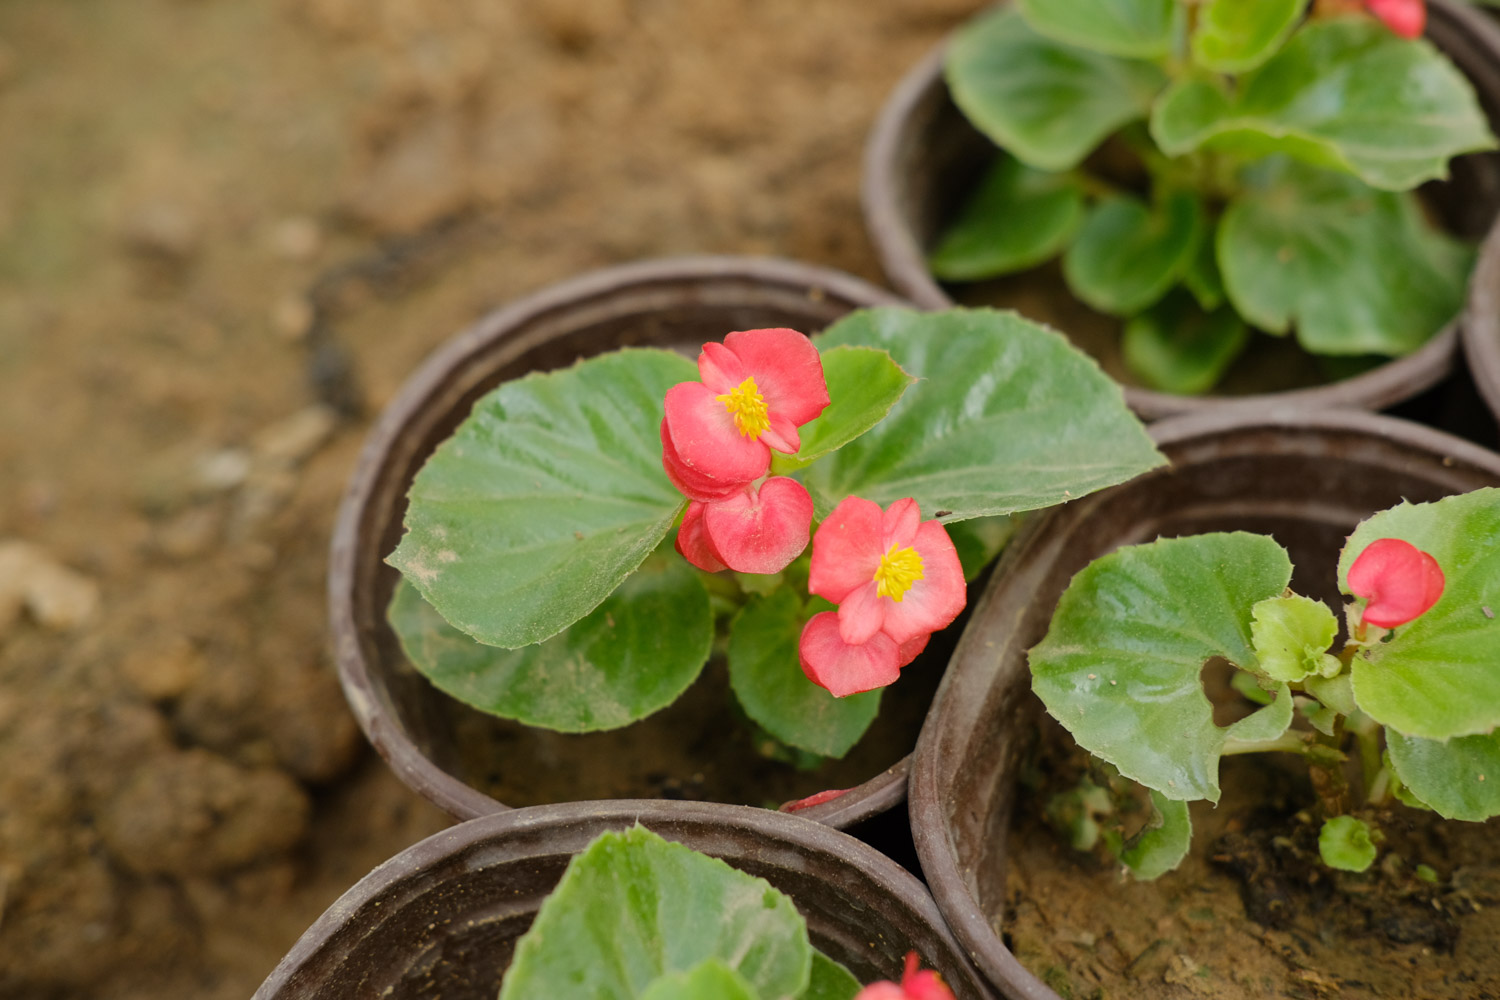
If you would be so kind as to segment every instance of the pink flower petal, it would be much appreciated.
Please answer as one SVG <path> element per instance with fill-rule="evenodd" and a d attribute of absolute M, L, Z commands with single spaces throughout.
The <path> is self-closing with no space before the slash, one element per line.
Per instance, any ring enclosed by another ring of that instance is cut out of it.
<path fill-rule="evenodd" d="M 899 665 L 903 667 L 911 663 L 927 646 L 931 633 L 926 633 L 908 640 L 900 645 L 898 651 Z"/>
<path fill-rule="evenodd" d="M 1425 0 L 1366 0 L 1367 9 L 1397 35 L 1409 39 L 1419 38 L 1425 29 L 1426 15 Z"/>
<path fill-rule="evenodd" d="M 910 951 L 906 957 L 901 986 L 908 1000 L 954 1000 L 954 996 L 935 971 L 929 970 L 919 971 L 919 959 L 916 951 Z"/>
<path fill-rule="evenodd" d="M 955 549 L 945 529 L 936 520 L 921 523 L 914 537 L 914 546 L 922 559 L 923 577 L 914 583 L 899 602 L 881 597 L 884 607 L 883 631 L 899 644 L 945 627 L 961 612 L 966 602 L 966 591 L 962 568 Z"/>
<path fill-rule="evenodd" d="M 1351 593 L 1368 600 L 1362 616 L 1363 622 L 1383 628 L 1394 628 L 1412 621 L 1430 609 L 1442 595 L 1445 583 L 1444 575 L 1436 559 L 1401 539 L 1383 538 L 1370 543 L 1357 557 L 1348 572 L 1348 583 Z"/>
<path fill-rule="evenodd" d="M 889 599 L 877 596 L 878 585 L 872 580 L 849 593 L 839 605 L 838 612 L 841 638 L 846 642 L 855 645 L 863 644 L 882 628 L 885 617 L 885 606 L 891 603 Z"/>
<path fill-rule="evenodd" d="M 898 646 L 883 633 L 877 633 L 866 643 L 857 646 L 845 643 L 839 635 L 838 615 L 833 612 L 822 612 L 813 616 L 804 628 L 799 644 L 799 653 L 802 669 L 810 680 L 826 689 L 837 698 L 889 685 L 899 678 Z"/>
<path fill-rule="evenodd" d="M 877 503 L 852 496 L 842 501 L 821 523 L 814 537 L 808 590 L 835 603 L 842 603 L 848 594 L 873 579 L 885 550 L 880 547 L 882 510 Z"/>
<path fill-rule="evenodd" d="M 690 499 L 698 501 L 714 501 L 723 499 L 743 490 L 747 483 L 736 481 L 723 481 L 701 474 L 681 461 L 673 446 L 665 418 L 661 425 L 662 454 L 663 468 L 674 487 Z"/>
<path fill-rule="evenodd" d="M 828 789 L 800 799 L 786 802 L 779 807 L 777 811 L 786 812 L 795 812 L 829 802 L 847 793 L 851 789 Z"/>
<path fill-rule="evenodd" d="M 768 414 L 770 423 L 769 428 L 760 434 L 759 440 L 771 448 L 787 454 L 795 454 L 800 447 L 800 435 L 796 425 L 779 413 L 773 411 Z"/>
<path fill-rule="evenodd" d="M 702 382 L 710 388 L 714 395 L 727 393 L 738 386 L 753 373 L 747 371 L 741 359 L 723 344 L 714 342 L 704 344 L 698 359 L 699 374 Z"/>
<path fill-rule="evenodd" d="M 728 568 L 715 550 L 703 526 L 703 515 L 706 505 L 696 501 L 688 504 L 675 543 L 676 550 L 692 565 L 707 572 L 717 572 Z"/>
<path fill-rule="evenodd" d="M 865 986 L 855 995 L 854 1000 L 909 1000 L 907 992 L 898 984 L 888 981 L 878 981 Z"/>
<path fill-rule="evenodd" d="M 921 516 L 918 504 L 911 498 L 905 498 L 894 502 L 882 515 L 881 538 L 882 554 L 892 546 L 903 548 L 911 546 L 919 525 Z"/>
<path fill-rule="evenodd" d="M 732 417 L 708 386 L 698 382 L 685 382 L 668 389 L 665 400 L 666 423 L 674 451 L 681 464 L 702 475 L 724 482 L 748 483 L 764 475 L 769 469 L 770 453 L 765 443 L 739 435 Z"/>
<path fill-rule="evenodd" d="M 791 329 L 775 328 L 733 332 L 724 339 L 724 346 L 739 358 L 748 374 L 754 377 L 770 411 L 783 416 L 799 427 L 818 416 L 830 402 L 820 357 L 816 349 L 805 335 Z"/>
<path fill-rule="evenodd" d="M 765 481 L 757 490 L 752 487 L 730 498 L 706 505 L 703 523 L 714 548 L 727 566 L 739 572 L 765 574 L 780 572 L 807 547 L 813 513 L 813 503 L 805 488 L 791 478 L 774 477 Z"/>

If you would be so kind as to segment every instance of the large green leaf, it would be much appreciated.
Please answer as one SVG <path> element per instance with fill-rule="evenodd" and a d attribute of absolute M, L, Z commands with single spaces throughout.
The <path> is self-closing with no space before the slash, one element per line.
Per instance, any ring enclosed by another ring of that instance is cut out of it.
<path fill-rule="evenodd" d="M 1255 156 L 1276 152 L 1287 153 L 1320 166 L 1348 171 L 1376 187 L 1399 192 L 1447 174 L 1447 160 L 1460 153 L 1493 147 L 1495 143 L 1470 84 L 1452 64 L 1427 42 L 1402 40 L 1372 18 L 1350 18 L 1316 22 L 1303 27 L 1263 66 L 1245 75 L 1232 93 L 1216 82 L 1191 77 L 1174 84 L 1152 108 L 1150 131 L 1163 151 L 1174 157 L 1202 148 Z"/>
<path fill-rule="evenodd" d="M 1032 28 L 1054 40 L 1082 48 L 1118 56 L 1146 59 L 1162 57 L 1171 51 L 1182 11 L 1178 0 L 1018 0 L 1017 7 Z"/>
<path fill-rule="evenodd" d="M 1029 652 L 1034 689 L 1048 710 L 1086 750 L 1115 765 L 1121 773 L 1174 800 L 1219 799 L 1218 762 L 1226 739 L 1265 740 L 1281 734 L 1291 722 L 1292 701 L 1286 685 L 1278 685 L 1274 702 L 1228 728 L 1217 727 L 1200 679 L 1205 662 L 1216 655 L 1245 670 L 1258 667 L 1251 643 L 1251 608 L 1260 601 L 1283 593 L 1292 569 L 1286 551 L 1268 537 L 1243 533 L 1215 533 L 1126 547 L 1096 560 L 1076 575 L 1060 600 L 1046 638 Z"/>
<path fill-rule="evenodd" d="M 1201 66 L 1220 73 L 1243 73 L 1260 65 L 1275 53 L 1299 22 L 1308 0 L 1211 0 L 1201 7 L 1191 44 L 1193 58 Z"/>
<path fill-rule="evenodd" d="M 410 490 L 405 535 L 389 560 L 450 623 L 484 643 L 513 649 L 550 638 L 593 610 L 657 547 L 685 502 L 662 471 L 659 429 L 666 389 L 697 377 L 695 365 L 682 356 L 659 350 L 628 350 L 592 358 L 567 369 L 507 382 L 479 401 L 470 416 L 421 468 Z"/>
<path fill-rule="evenodd" d="M 848 494 L 887 504 L 907 496 L 916 499 L 925 517 L 954 521 L 1046 507 L 1125 480 L 1164 463 L 1137 419 L 1125 407 L 1121 389 L 1060 335 L 1011 313 L 958 309 L 929 314 L 895 307 L 851 313 L 815 339 L 821 348 L 846 343 L 886 348 L 905 370 L 920 378 L 879 426 L 805 471 L 806 481 L 821 517 Z"/>
<path fill-rule="evenodd" d="M 1351 536 L 1339 560 L 1340 587 L 1348 594 L 1347 575 L 1351 563 L 1370 542 L 1380 538 L 1401 538 L 1435 558 L 1446 577 L 1442 597 L 1425 614 L 1395 630 L 1390 640 L 1368 647 L 1355 657 L 1351 672 L 1355 700 L 1365 713 L 1402 734 L 1437 740 L 1487 733 L 1500 726 L 1500 617 L 1500 531 L 1500 489 L 1488 488 L 1430 503 L 1399 505 L 1362 522 Z"/>
<path fill-rule="evenodd" d="M 640 1000 L 761 1000 L 753 988 L 736 972 L 720 959 L 710 957 L 687 972 L 670 972 L 654 981 L 640 996 Z"/>
<path fill-rule="evenodd" d="M 1456 737 L 1445 742 L 1406 736 L 1393 730 L 1387 730 L 1390 760 L 1401 782 L 1424 803 L 1446 818 L 1480 822 L 1500 813 L 1500 733 Z"/>
<path fill-rule="evenodd" d="M 1162 205 L 1150 206 L 1131 196 L 1110 196 L 1095 206 L 1063 258 L 1064 275 L 1073 294 L 1093 308 L 1116 315 L 1129 316 L 1155 303 L 1179 280 L 1192 263 L 1203 234 L 1202 212 L 1196 196 L 1180 191 L 1169 196 Z"/>
<path fill-rule="evenodd" d="M 562 732 L 582 732 L 618 728 L 670 705 L 698 676 L 709 655 L 714 633 L 708 594 L 700 575 L 674 555 L 652 556 L 594 611 L 554 638 L 515 650 L 485 645 L 454 628 L 405 580 L 398 586 L 387 615 L 410 661 L 438 688 L 465 703 L 495 715 Z"/>
<path fill-rule="evenodd" d="M 1299 342 L 1313 353 L 1402 355 L 1415 350 L 1458 313 L 1462 306 L 1473 251 L 1428 225 L 1414 195 L 1375 191 L 1354 178 L 1277 157 L 1246 173 L 1248 184 L 1227 208 L 1218 232 L 1218 259 L 1230 300 L 1245 319 L 1271 333 L 1284 333 L 1294 325 Z"/>
<path fill-rule="evenodd" d="M 1019 271 L 1041 263 L 1062 252 L 1083 220 L 1083 191 L 1077 176 L 1071 173 L 1038 171 L 1002 151 L 929 258 L 929 265 L 937 278 L 952 281 L 971 281 Z"/>
<path fill-rule="evenodd" d="M 815 950 L 813 956 L 811 975 L 808 987 L 797 1000 L 852 1000 L 861 991 L 860 983 L 844 966 Z"/>
<path fill-rule="evenodd" d="M 499 1000 L 587 997 L 591 1000 L 632 1000 L 641 996 L 658 979 L 671 972 L 691 972 L 708 959 L 718 959 L 762 998 L 797 997 L 809 984 L 812 956 L 805 923 L 790 899 L 764 881 L 638 827 L 603 834 L 574 859 L 516 948 L 514 960 L 503 981 Z"/>
<path fill-rule="evenodd" d="M 783 474 L 805 466 L 862 434 L 881 420 L 915 379 L 903 371 L 884 350 L 846 346 L 824 351 L 820 357 L 831 402 L 818 417 L 800 429 L 801 447 L 794 457 L 773 453 L 773 472 Z"/>
<path fill-rule="evenodd" d="M 731 624 L 728 652 L 731 685 L 747 714 L 778 740 L 807 751 L 829 757 L 842 757 L 863 735 L 878 713 L 881 696 L 880 689 L 838 699 L 806 677 L 799 664 L 799 641 L 806 619 L 801 598 L 791 587 L 782 587 L 768 596 L 750 599 Z"/>
<path fill-rule="evenodd" d="M 1004 5 L 974 21 L 957 35 L 947 55 L 946 77 L 956 103 L 974 126 L 1029 166 L 1045 170 L 1067 170 L 1079 164 L 1107 135 L 1126 123 L 1146 117 L 1154 99 L 1167 83 L 1165 73 L 1150 63 L 1111 56 L 1057 42 L 1034 31 L 1017 10 Z"/>
<path fill-rule="evenodd" d="M 1213 388 L 1249 342 L 1249 330 L 1235 310 L 1226 306 L 1205 313 L 1189 293 L 1179 290 L 1127 322 L 1122 340 L 1122 351 L 1127 366 L 1146 385 L 1156 390 L 1185 395 L 1202 394 Z"/>

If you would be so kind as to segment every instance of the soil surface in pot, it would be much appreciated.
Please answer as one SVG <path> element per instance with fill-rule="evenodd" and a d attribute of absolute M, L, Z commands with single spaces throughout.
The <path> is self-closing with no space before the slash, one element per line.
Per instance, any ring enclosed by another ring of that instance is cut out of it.
<path fill-rule="evenodd" d="M 1316 824 L 1303 809 L 1316 801 L 1304 768 L 1286 756 L 1227 757 L 1221 770 L 1222 802 L 1192 804 L 1193 846 L 1180 868 L 1151 883 L 1131 882 L 1111 862 L 1071 849 L 1042 818 L 1047 801 L 1082 775 L 1088 759 L 1049 718 L 1009 833 L 1003 938 L 1022 963 L 1064 998 L 1264 1000 L 1268 998 L 1421 998 L 1425 1000 L 1493 1000 L 1500 997 L 1500 825 L 1441 821 L 1435 814 L 1398 807 L 1372 816 L 1386 838 L 1375 866 L 1365 874 L 1333 872 L 1318 861 Z M 1417 877 L 1418 864 L 1434 869 L 1436 882 Z"/>

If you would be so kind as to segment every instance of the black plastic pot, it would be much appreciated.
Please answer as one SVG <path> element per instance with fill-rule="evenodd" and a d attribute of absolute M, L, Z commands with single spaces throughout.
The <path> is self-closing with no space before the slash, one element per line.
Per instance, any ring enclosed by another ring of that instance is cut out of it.
<path fill-rule="evenodd" d="M 880 114 L 866 147 L 863 198 L 866 226 L 893 287 L 925 308 L 942 309 L 955 304 L 949 290 L 938 283 L 926 264 L 927 251 L 971 191 L 996 153 L 993 143 L 970 125 L 951 99 L 942 75 L 944 50 L 941 46 L 914 68 L 898 86 Z M 1126 399 L 1136 412 L 1149 419 L 1234 405 L 1261 407 L 1271 403 L 1316 407 L 1384 408 L 1411 397 L 1439 382 L 1454 366 L 1458 349 L 1458 322 L 1450 324 L 1417 352 L 1382 364 L 1362 374 L 1324 385 L 1235 396 L 1178 396 L 1127 385 Z M 1500 25 L 1457 0 L 1431 0 L 1427 36 L 1452 59 L 1473 84 L 1493 128 L 1500 128 Z M 1461 156 L 1452 165 L 1450 182 L 1428 185 L 1423 191 L 1450 231 L 1466 239 L 1482 239 L 1500 210 L 1500 153 Z M 1263 367 L 1274 378 L 1279 359 L 1269 358 Z M 1070 302 L 1069 311 L 1087 312 Z"/>
<path fill-rule="evenodd" d="M 553 286 L 488 315 L 440 349 L 413 375 L 374 425 L 344 498 L 333 535 L 329 584 L 331 627 L 345 696 L 368 737 L 402 781 L 459 820 L 509 808 L 479 788 L 497 758 L 507 768 L 534 768 L 562 747 L 594 739 L 600 760 L 623 752 L 613 735 L 568 736 L 526 729 L 468 708 L 435 689 L 409 665 L 385 619 L 385 610 L 400 574 L 382 561 L 400 539 L 408 487 L 428 456 L 468 414 L 474 402 L 501 382 L 531 371 L 566 367 L 578 358 L 629 345 L 657 345 L 696 353 L 703 343 L 735 330 L 785 325 L 811 334 L 856 308 L 899 303 L 892 295 L 847 275 L 782 260 L 704 257 L 642 263 L 604 270 Z M 906 736 L 867 734 L 879 763 L 839 784 L 856 786 L 832 801 L 803 810 L 801 815 L 844 828 L 898 805 L 905 796 L 908 755 L 939 668 L 935 662 L 919 698 L 912 698 Z M 691 721 L 666 710 L 620 733 L 641 729 L 641 739 L 684 739 L 679 727 Z M 558 787 L 550 801 L 620 797 Z M 691 775 L 676 775 L 662 793 L 697 797 L 677 781 Z M 709 702 L 728 704 L 728 691 Z"/>
<path fill-rule="evenodd" d="M 630 827 L 638 822 L 669 840 L 677 841 L 766 880 L 791 897 L 807 921 L 814 946 L 849 968 L 862 982 L 899 978 L 905 953 L 916 950 L 926 966 L 937 969 L 960 1000 L 982 1000 L 991 996 L 945 927 L 931 897 L 915 878 L 867 845 L 823 825 L 796 817 L 754 808 L 694 803 L 625 800 L 528 808 L 477 818 L 430 837 L 386 862 L 348 891 L 305 933 L 254 996 L 256 1000 L 324 1000 L 379 996 L 391 1000 L 493 1000 L 516 945 L 573 856 L 603 831 Z"/>
<path fill-rule="evenodd" d="M 1486 241 L 1470 282 L 1470 298 L 1463 322 L 1463 347 L 1473 380 L 1496 422 L 1500 426 L 1500 226 Z"/>
<path fill-rule="evenodd" d="M 1043 638 L 1059 597 L 1077 571 L 1114 548 L 1157 538 L 1227 529 L 1270 533 L 1289 550 L 1297 571 L 1292 584 L 1299 593 L 1330 599 L 1336 596 L 1336 556 L 1357 521 L 1406 499 L 1417 503 L 1500 483 L 1500 455 L 1425 427 L 1357 411 L 1289 412 L 1237 419 L 1231 413 L 1191 415 L 1156 424 L 1152 434 L 1173 464 L 1113 488 L 1070 503 L 1033 522 L 1006 550 L 949 666 L 914 754 L 910 794 L 913 833 L 923 871 L 947 922 L 985 976 L 1007 996 L 1032 1000 L 1059 1000 L 1056 994 L 1020 964 L 1001 939 L 1006 890 L 1007 839 L 1020 765 L 1034 737 L 1042 707 L 1031 691 L 1026 651 Z"/>

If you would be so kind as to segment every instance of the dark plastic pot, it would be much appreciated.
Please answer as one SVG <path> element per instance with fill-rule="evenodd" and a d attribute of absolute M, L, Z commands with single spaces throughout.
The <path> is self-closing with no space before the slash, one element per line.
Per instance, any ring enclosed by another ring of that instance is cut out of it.
<path fill-rule="evenodd" d="M 927 268 L 926 252 L 970 192 L 995 154 L 994 144 L 970 125 L 951 99 L 942 75 L 944 50 L 940 46 L 905 77 L 882 110 L 866 147 L 863 199 L 867 227 L 889 279 L 899 291 L 925 308 L 949 308 L 955 301 Z M 1451 323 L 1417 352 L 1344 380 L 1313 387 L 1243 396 L 1178 396 L 1127 385 L 1127 402 L 1146 419 L 1237 404 L 1261 407 L 1271 401 L 1309 407 L 1385 408 L 1431 387 L 1454 367 L 1458 346 L 1458 323 Z M 1500 25 L 1456 0 L 1431 0 L 1427 36 L 1453 60 L 1473 84 L 1493 127 L 1500 127 Z M 1452 181 L 1423 189 L 1449 229 L 1463 238 L 1482 239 L 1500 209 L 1500 154 L 1486 153 L 1460 157 L 1451 165 Z"/>
<path fill-rule="evenodd" d="M 528 372 L 568 366 L 577 359 L 627 345 L 657 345 L 696 353 L 703 343 L 735 330 L 785 325 L 811 334 L 856 308 L 900 303 L 894 296 L 848 275 L 781 260 L 703 257 L 642 263 L 603 270 L 551 287 L 490 314 L 441 348 L 411 377 L 374 425 L 344 498 L 333 535 L 329 583 L 330 619 L 340 677 L 349 703 L 365 733 L 402 781 L 456 818 L 465 819 L 509 808 L 480 790 L 470 777 L 486 766 L 461 744 L 459 734 L 502 724 L 441 694 L 409 665 L 385 619 L 385 610 L 400 574 L 382 561 L 400 538 L 408 488 L 425 459 L 468 413 L 477 399 L 503 381 Z M 850 791 L 826 803 L 803 810 L 801 815 L 843 828 L 898 805 L 905 796 L 908 745 L 892 748 Z M 510 743 L 508 766 L 525 766 L 526 747 Z M 558 789 L 553 801 L 607 797 Z M 536 737 L 544 742 L 593 738 L 547 734 Z M 914 709 L 913 735 L 921 718 Z"/>
<path fill-rule="evenodd" d="M 790 896 L 806 920 L 814 946 L 847 966 L 863 982 L 899 978 L 905 953 L 915 949 L 927 966 L 938 970 L 960 1000 L 983 1000 L 990 995 L 947 930 L 930 896 L 916 879 L 886 857 L 849 836 L 799 817 L 746 807 L 694 803 L 622 800 L 526 808 L 471 820 L 426 839 L 377 868 L 341 897 L 302 937 L 257 992 L 254 1000 L 303 1000 L 364 997 L 493 1000 L 518 938 L 526 931 L 571 858 L 601 832 L 641 824 L 655 832 L 763 878 Z"/>
<path fill-rule="evenodd" d="M 1496 227 L 1486 242 L 1471 279 L 1469 304 L 1463 322 L 1463 346 L 1473 380 L 1496 422 L 1500 425 L 1500 227 Z"/>
<path fill-rule="evenodd" d="M 913 834 L 924 873 L 949 926 L 986 977 L 1008 996 L 1030 1000 L 1059 1000 L 1003 945 L 999 922 L 1005 902 L 1008 831 L 1020 765 L 1034 736 L 1042 707 L 1031 691 L 1026 651 L 1044 637 L 1058 599 L 1073 576 L 1093 559 L 1123 545 L 1206 531 L 1246 530 L 1274 535 L 1292 554 L 1297 592 L 1331 600 L 1336 594 L 1336 556 L 1357 521 L 1404 500 L 1421 502 L 1500 483 L 1500 455 L 1417 424 L 1355 411 L 1330 411 L 1236 419 L 1231 413 L 1191 415 L 1156 424 L 1152 433 L 1173 464 L 1122 485 L 1070 503 L 1037 520 L 1006 550 L 949 666 L 914 754 L 910 795 Z"/>

